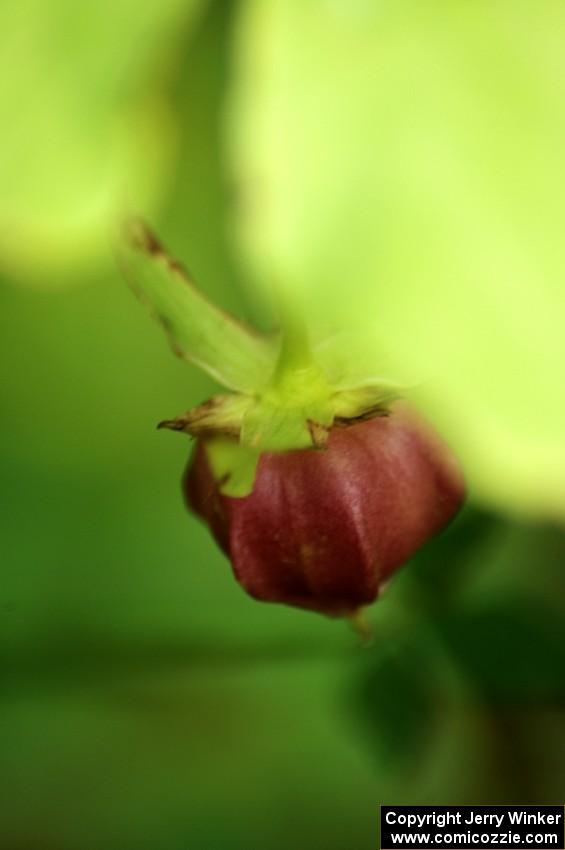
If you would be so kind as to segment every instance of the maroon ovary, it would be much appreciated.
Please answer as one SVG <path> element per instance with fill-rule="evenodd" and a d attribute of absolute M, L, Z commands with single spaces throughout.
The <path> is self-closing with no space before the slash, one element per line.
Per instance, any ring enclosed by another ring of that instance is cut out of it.
<path fill-rule="evenodd" d="M 224 496 L 214 480 L 203 441 L 198 441 L 182 482 L 187 505 L 207 522 L 217 540 L 230 559 L 236 577 L 248 593 L 260 600 L 283 603 L 336 616 L 350 614 L 376 599 L 383 584 L 427 539 L 442 529 L 457 512 L 464 498 L 463 478 L 449 450 L 433 431 L 403 405 L 397 404 L 389 414 L 331 430 L 326 450 L 304 449 L 278 453 L 268 452 L 261 455 L 252 494 L 241 498 Z"/>

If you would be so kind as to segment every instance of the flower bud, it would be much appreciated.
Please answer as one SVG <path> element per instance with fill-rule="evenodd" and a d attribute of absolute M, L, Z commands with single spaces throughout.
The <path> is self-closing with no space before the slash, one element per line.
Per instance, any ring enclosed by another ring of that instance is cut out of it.
<path fill-rule="evenodd" d="M 448 449 L 429 428 L 403 405 L 396 404 L 387 415 L 332 429 L 325 450 L 305 449 L 261 454 L 252 493 L 240 499 L 223 495 L 211 471 L 204 439 L 198 441 L 182 482 L 187 505 L 207 522 L 218 542 L 230 558 L 236 578 L 249 594 L 264 601 L 278 602 L 335 616 L 348 615 L 376 599 L 383 584 L 427 539 L 445 526 L 458 510 L 464 497 L 463 479 Z"/>

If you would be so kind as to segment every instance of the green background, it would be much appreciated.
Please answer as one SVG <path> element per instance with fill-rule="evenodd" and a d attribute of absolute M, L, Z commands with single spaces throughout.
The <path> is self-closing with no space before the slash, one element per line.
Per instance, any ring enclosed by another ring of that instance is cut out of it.
<path fill-rule="evenodd" d="M 157 850 L 313 847 L 360 850 L 377 846 L 378 803 L 560 803 L 565 781 L 565 539 L 556 522 L 519 519 L 503 509 L 493 514 L 472 492 L 466 509 L 442 537 L 429 543 L 395 579 L 371 614 L 376 640 L 364 649 L 344 624 L 279 606 L 262 605 L 245 596 L 204 527 L 186 513 L 180 495 L 180 477 L 191 447 L 185 436 L 155 431 L 156 423 L 204 400 L 217 389 L 210 380 L 174 358 L 125 285 L 106 247 L 75 253 L 72 229 L 65 233 L 56 260 L 46 257 L 15 214 L 12 234 L 30 240 L 26 262 L 5 261 L 0 296 L 0 344 L 2 348 L 1 487 L 2 564 L 0 590 L 0 846 L 6 850 Z M 268 326 L 268 311 L 247 280 L 230 231 L 238 203 L 224 155 L 225 103 L 233 71 L 233 3 L 204 3 L 190 22 L 186 5 L 160 29 L 151 23 L 149 43 L 164 39 L 158 62 L 135 77 L 143 89 L 158 78 L 176 127 L 159 189 L 140 202 L 174 254 L 185 260 L 208 295 L 238 315 Z M 15 166 L 6 142 L 5 169 L 26 169 L 26 157 L 49 157 L 31 117 L 35 139 Z M 60 197 L 62 222 L 72 222 L 74 194 L 62 183 Z M 82 109 L 93 116 L 100 91 L 83 87 Z M 24 76 L 15 72 L 20 112 L 28 114 Z M 108 36 L 95 30 L 81 34 L 96 50 Z M 87 59 L 78 49 L 68 63 L 78 76 Z M 77 197 L 88 190 L 68 176 Z M 138 33 L 140 55 L 150 53 Z M 40 197 L 47 210 L 51 188 Z M 128 82 L 120 96 L 132 99 Z"/>

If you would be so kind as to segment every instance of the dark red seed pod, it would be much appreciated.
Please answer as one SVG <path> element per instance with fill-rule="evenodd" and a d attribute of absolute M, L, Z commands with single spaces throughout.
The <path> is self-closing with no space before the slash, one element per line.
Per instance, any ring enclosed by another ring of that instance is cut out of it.
<path fill-rule="evenodd" d="M 332 615 L 348 615 L 377 598 L 380 588 L 393 571 L 404 563 L 428 538 L 442 529 L 457 512 L 465 495 L 461 474 L 449 450 L 429 428 L 403 405 L 395 405 L 390 414 L 332 430 L 325 451 L 307 449 L 261 455 L 252 494 L 239 499 L 222 495 L 211 473 L 204 442 L 198 441 L 182 482 L 187 505 L 207 522 L 218 542 L 230 559 L 237 579 L 249 594 L 261 600 L 283 603 Z"/>

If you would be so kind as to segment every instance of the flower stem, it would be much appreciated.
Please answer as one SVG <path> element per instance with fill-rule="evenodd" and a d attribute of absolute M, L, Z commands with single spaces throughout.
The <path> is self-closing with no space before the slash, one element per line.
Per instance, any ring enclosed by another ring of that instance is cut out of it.
<path fill-rule="evenodd" d="M 364 648 L 369 648 L 374 643 L 374 633 L 372 625 L 367 619 L 364 608 L 359 608 L 348 615 L 349 624 L 358 637 L 361 645 Z"/>

